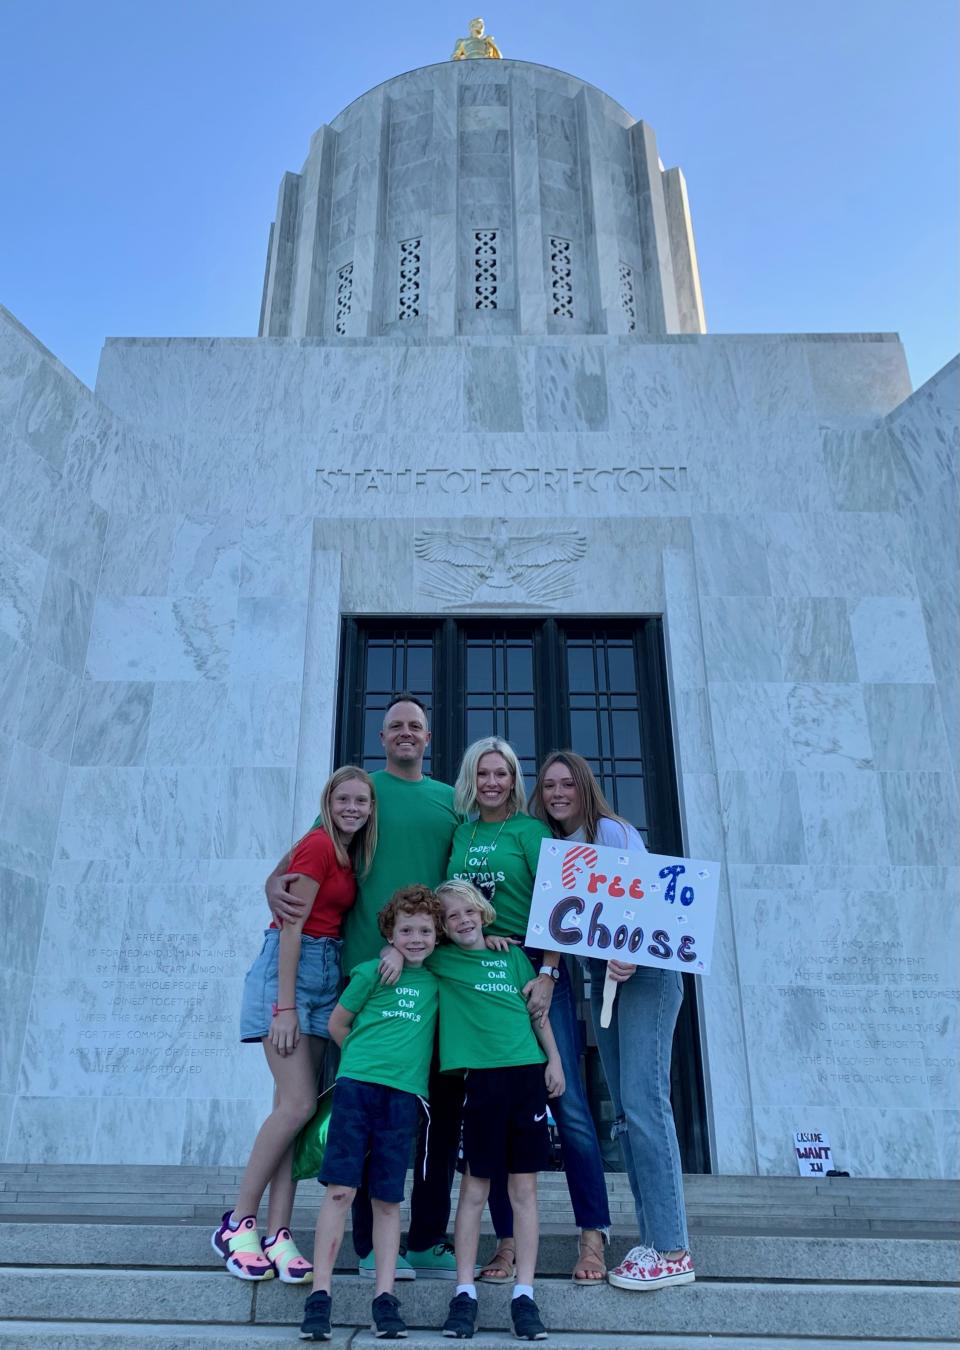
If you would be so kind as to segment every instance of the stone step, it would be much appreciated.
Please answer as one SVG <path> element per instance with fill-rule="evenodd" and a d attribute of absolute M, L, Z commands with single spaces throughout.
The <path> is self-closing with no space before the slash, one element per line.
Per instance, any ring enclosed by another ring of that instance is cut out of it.
<path fill-rule="evenodd" d="M 950 1340 L 960 1333 L 957 1292 L 941 1286 L 836 1283 L 820 1284 L 699 1280 L 696 1284 L 646 1294 L 617 1290 L 608 1285 L 582 1289 L 565 1280 L 547 1280 L 537 1283 L 537 1299 L 546 1324 L 554 1330 L 575 1333 L 645 1333 L 756 1337 L 860 1338 Z M 60 1269 L 53 1280 L 47 1270 L 0 1268 L 0 1318 L 54 1321 L 119 1321 L 291 1325 L 300 1321 L 306 1291 L 274 1282 L 252 1286 L 218 1272 L 110 1270 L 106 1272 Z M 400 1287 L 404 1319 L 414 1328 L 439 1328 L 451 1294 L 450 1281 L 415 1281 Z M 363 1327 L 368 1323 L 372 1284 L 355 1276 L 343 1276 L 335 1284 L 335 1319 L 339 1325 Z M 509 1290 L 480 1285 L 481 1324 L 498 1328 L 508 1327 Z"/>
<path fill-rule="evenodd" d="M 32 1322 L 0 1321 L 0 1350 L 288 1350 L 299 1342 L 291 1340 L 291 1329 L 249 1325 L 237 1327 L 173 1324 Z M 850 1339 L 755 1337 L 723 1337 L 703 1335 L 667 1335 L 621 1332 L 568 1333 L 551 1332 L 547 1345 L 554 1350 L 717 1350 L 718 1345 L 728 1350 L 851 1350 Z M 857 1339 L 856 1350 L 934 1350 L 951 1345 L 947 1340 Z M 328 1344 L 332 1350 L 371 1350 L 384 1344 L 364 1329 L 336 1328 Z M 518 1342 L 506 1333 L 480 1331 L 471 1344 L 478 1350 L 516 1350 Z M 406 1350 L 434 1350 L 451 1343 L 435 1331 L 418 1332 L 414 1329 L 404 1343 Z"/>
<path fill-rule="evenodd" d="M 960 1274 L 960 1242 L 948 1240 L 904 1240 L 893 1238 L 854 1238 L 699 1234 L 694 1248 L 698 1277 L 711 1279 L 852 1282 L 949 1284 Z M 0 1224 L 0 1265 L 28 1267 L 122 1267 L 220 1270 L 223 1265 L 210 1246 L 210 1226 L 157 1224 L 8 1223 Z M 558 1229 L 543 1225 L 537 1272 L 544 1277 L 568 1275 L 577 1254 L 576 1238 L 569 1228 Z M 340 1271 L 352 1272 L 357 1266 L 348 1235 L 341 1253 Z M 621 1258 L 631 1238 L 613 1236 L 608 1265 Z M 302 1252 L 312 1251 L 312 1226 L 294 1228 Z M 495 1244 L 491 1233 L 481 1239 L 481 1260 L 489 1259 Z"/>

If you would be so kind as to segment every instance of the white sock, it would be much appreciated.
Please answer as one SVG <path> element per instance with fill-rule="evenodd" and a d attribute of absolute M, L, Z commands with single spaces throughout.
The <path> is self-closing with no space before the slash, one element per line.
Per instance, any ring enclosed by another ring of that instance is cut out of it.
<path fill-rule="evenodd" d="M 517 1284 L 514 1287 L 512 1298 L 515 1299 L 522 1296 L 526 1296 L 533 1299 L 533 1287 L 529 1285 Z"/>
<path fill-rule="evenodd" d="M 456 1285 L 456 1295 L 465 1294 L 469 1295 L 472 1299 L 477 1300 L 477 1291 L 474 1283 L 465 1283 Z"/>

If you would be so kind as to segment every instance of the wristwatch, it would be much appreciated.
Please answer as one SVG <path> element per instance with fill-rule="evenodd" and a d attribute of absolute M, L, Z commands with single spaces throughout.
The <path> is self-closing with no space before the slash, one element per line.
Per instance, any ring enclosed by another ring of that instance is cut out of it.
<path fill-rule="evenodd" d="M 554 966 L 542 965 L 539 969 L 538 976 L 549 976 L 555 982 L 559 981 L 560 975 L 559 966 Z"/>

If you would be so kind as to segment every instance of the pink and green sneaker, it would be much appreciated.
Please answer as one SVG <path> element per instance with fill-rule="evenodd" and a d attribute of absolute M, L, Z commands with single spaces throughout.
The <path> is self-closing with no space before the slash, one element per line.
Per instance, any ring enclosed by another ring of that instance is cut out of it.
<path fill-rule="evenodd" d="M 211 1236 L 211 1246 L 225 1261 L 226 1268 L 229 1273 L 242 1280 L 258 1282 L 274 1278 L 276 1272 L 273 1263 L 263 1252 L 256 1225 L 256 1215 L 249 1215 L 242 1219 L 236 1227 L 230 1225 L 231 1211 L 224 1213 L 220 1226 Z"/>
<path fill-rule="evenodd" d="M 312 1281 L 313 1267 L 299 1251 L 289 1229 L 284 1227 L 279 1229 L 273 1238 L 264 1238 L 261 1243 L 264 1256 L 273 1264 L 280 1282 L 290 1284 L 303 1284 Z"/>

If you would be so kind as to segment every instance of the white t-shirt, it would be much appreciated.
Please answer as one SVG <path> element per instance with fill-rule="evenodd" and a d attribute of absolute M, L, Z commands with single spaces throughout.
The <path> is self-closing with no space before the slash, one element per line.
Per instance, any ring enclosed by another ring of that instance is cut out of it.
<path fill-rule="evenodd" d="M 636 829 L 630 824 L 602 816 L 597 823 L 596 838 L 592 841 L 586 841 L 582 826 L 565 838 L 579 842 L 593 842 L 601 845 L 643 852 L 647 851 L 642 838 Z"/>

